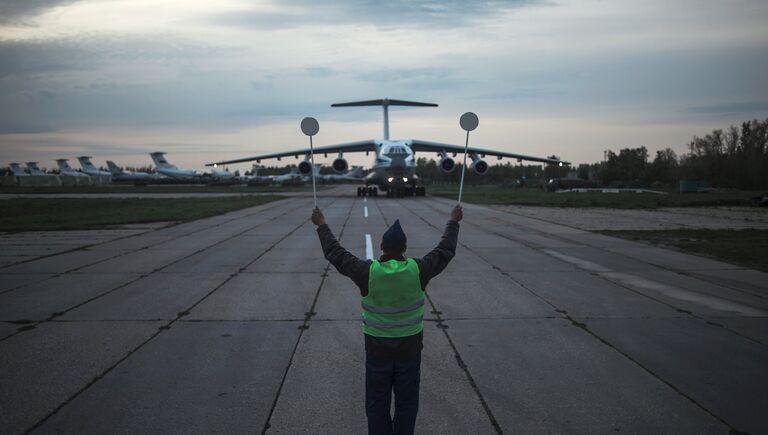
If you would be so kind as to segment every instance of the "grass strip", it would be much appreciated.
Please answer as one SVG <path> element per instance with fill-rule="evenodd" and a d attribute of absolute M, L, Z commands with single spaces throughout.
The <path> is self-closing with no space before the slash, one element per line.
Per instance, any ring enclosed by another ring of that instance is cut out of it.
<path fill-rule="evenodd" d="M 626 230 L 616 231 L 596 231 L 602 234 L 648 243 L 661 247 L 672 248 L 686 252 L 723 261 L 732 264 L 762 271 L 768 272 L 768 230 L 748 229 L 740 230 L 685 229 L 678 230 L 630 231 Z"/>
<path fill-rule="evenodd" d="M 0 200 L 0 231 L 5 232 L 92 229 L 150 222 L 185 222 L 212 216 L 240 209 L 259 205 L 286 198 L 278 195 L 262 195 L 206 198 L 172 198 L 166 199 L 144 198 L 61 198 L 21 198 Z"/>
<path fill-rule="evenodd" d="M 462 199 L 467 202 L 478 204 L 519 205 L 553 207 L 587 208 L 592 207 L 628 209 L 653 209 L 667 207 L 726 206 L 750 206 L 752 197 L 762 193 L 751 191 L 736 191 L 682 194 L 677 192 L 671 192 L 666 195 L 628 192 L 616 193 L 600 193 L 596 192 L 578 193 L 561 193 L 547 192 L 542 189 L 501 187 L 497 186 L 465 186 Z M 428 191 L 431 195 L 456 199 L 458 194 L 458 186 L 451 185 L 441 186 L 429 186 Z"/>
<path fill-rule="evenodd" d="M 126 184 L 116 184 L 104 186 L 0 186 L 0 193 L 7 194 L 63 193 L 99 193 L 103 194 L 114 193 L 269 193 L 292 192 L 312 192 L 311 184 L 302 186 L 292 185 L 284 185 L 248 186 L 241 185 L 227 186 L 205 185 L 200 184 L 194 185 L 155 185 L 137 186 Z M 331 189 L 331 185 L 318 185 L 318 190 Z"/>

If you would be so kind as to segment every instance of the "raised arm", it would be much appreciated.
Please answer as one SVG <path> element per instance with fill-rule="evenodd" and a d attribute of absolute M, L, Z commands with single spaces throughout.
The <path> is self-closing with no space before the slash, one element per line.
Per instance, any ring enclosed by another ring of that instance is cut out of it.
<path fill-rule="evenodd" d="M 368 288 L 368 274 L 370 266 L 370 261 L 360 259 L 342 247 L 331 231 L 330 227 L 326 224 L 325 219 L 322 213 L 319 209 L 315 208 L 312 215 L 312 221 L 317 227 L 317 231 L 321 244 L 325 258 L 336 268 L 339 273 L 352 279 L 355 284 L 360 288 L 361 292 L 367 294 Z"/>
<path fill-rule="evenodd" d="M 459 228 L 459 222 L 463 217 L 463 210 L 458 204 L 452 211 L 439 244 L 435 248 L 422 258 L 417 261 L 420 272 L 420 278 L 422 289 L 425 289 L 430 280 L 443 271 L 455 254 L 457 243 Z"/>

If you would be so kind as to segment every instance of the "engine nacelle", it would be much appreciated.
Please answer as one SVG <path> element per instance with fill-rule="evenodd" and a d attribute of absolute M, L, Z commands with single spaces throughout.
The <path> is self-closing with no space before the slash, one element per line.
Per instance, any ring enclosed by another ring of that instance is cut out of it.
<path fill-rule="evenodd" d="M 487 173 L 489 168 L 489 165 L 484 160 L 480 159 L 476 160 L 474 160 L 471 166 L 472 171 L 476 174 L 481 176 Z"/>
<path fill-rule="evenodd" d="M 348 170 L 349 166 L 349 165 L 346 159 L 342 158 L 338 158 L 333 161 L 332 166 L 335 172 L 340 173 L 346 172 Z"/>
<path fill-rule="evenodd" d="M 454 160 L 450 157 L 445 157 L 441 158 L 438 164 L 440 170 L 445 173 L 449 173 L 453 171 L 455 169 L 456 165 Z"/>
<path fill-rule="evenodd" d="M 311 174 L 312 170 L 312 166 L 310 162 L 306 160 L 299 163 L 298 168 L 299 172 L 304 175 L 308 175 Z"/>

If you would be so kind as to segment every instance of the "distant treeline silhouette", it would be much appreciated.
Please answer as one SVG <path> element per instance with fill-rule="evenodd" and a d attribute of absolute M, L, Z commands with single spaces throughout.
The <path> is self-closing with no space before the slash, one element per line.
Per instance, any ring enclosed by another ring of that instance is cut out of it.
<path fill-rule="evenodd" d="M 656 152 L 655 158 L 651 162 L 646 147 L 621 149 L 618 154 L 608 150 L 605 162 L 579 166 L 580 175 L 591 173 L 598 174 L 601 181 L 607 185 L 621 183 L 650 185 L 655 183 L 666 184 L 674 183 L 680 180 L 703 180 L 715 187 L 747 189 L 759 189 L 768 188 L 768 119 L 763 121 L 755 120 L 742 123 L 740 128 L 732 125 L 724 131 L 717 129 L 703 137 L 695 136 L 688 145 L 688 153 L 678 157 L 672 149 L 668 148 Z"/>

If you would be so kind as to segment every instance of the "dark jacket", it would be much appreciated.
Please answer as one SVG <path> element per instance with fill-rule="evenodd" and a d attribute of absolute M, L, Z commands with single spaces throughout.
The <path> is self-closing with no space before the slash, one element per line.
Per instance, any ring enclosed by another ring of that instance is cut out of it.
<path fill-rule="evenodd" d="M 325 257 L 340 273 L 350 278 L 358 287 L 362 296 L 366 296 L 368 292 L 368 282 L 371 260 L 362 260 L 343 248 L 333 234 L 328 225 L 324 224 L 319 226 L 317 230 Z M 422 258 L 413 258 L 419 269 L 422 290 L 426 291 L 429 281 L 443 271 L 455 254 L 459 228 L 458 222 L 448 220 L 440 244 Z M 423 334 L 419 333 L 413 336 L 401 338 L 387 338 L 375 337 L 365 334 L 365 345 L 366 351 L 374 355 L 389 358 L 405 359 L 413 356 L 423 348 L 422 340 Z M 379 261 L 386 261 L 392 258 L 382 256 Z M 400 260 L 405 258 L 394 258 Z"/>

